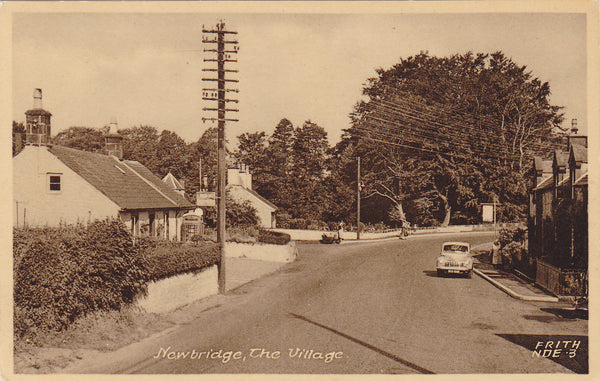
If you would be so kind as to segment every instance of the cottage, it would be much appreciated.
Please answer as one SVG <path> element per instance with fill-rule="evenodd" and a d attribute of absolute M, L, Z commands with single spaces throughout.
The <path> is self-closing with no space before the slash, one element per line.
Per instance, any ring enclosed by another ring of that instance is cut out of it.
<path fill-rule="evenodd" d="M 252 176 L 247 166 L 242 165 L 239 167 L 229 168 L 227 174 L 227 191 L 230 197 L 237 202 L 241 203 L 248 201 L 255 209 L 259 219 L 258 223 L 261 227 L 268 228 L 276 228 L 276 216 L 277 206 L 266 199 L 252 189 Z M 215 208 L 215 192 L 201 191 L 196 193 L 196 206 L 204 208 Z"/>
<path fill-rule="evenodd" d="M 588 260 L 588 222 L 587 207 L 588 203 L 587 146 L 587 137 L 573 134 L 568 137 L 567 151 L 557 150 L 553 153 L 552 160 L 534 159 L 530 194 L 530 205 L 528 226 L 529 234 L 529 260 L 535 261 L 535 281 L 541 286 L 558 295 L 582 295 L 587 288 L 586 279 Z M 551 164 L 551 173 L 548 169 Z"/>
<path fill-rule="evenodd" d="M 122 159 L 122 137 L 116 132 L 116 123 L 111 123 L 111 128 L 105 138 L 106 154 L 88 152 L 50 144 L 50 117 L 43 120 L 46 128 L 42 129 L 28 119 L 26 130 L 26 147 L 13 158 L 13 190 L 14 202 L 13 225 L 18 226 L 57 226 L 61 224 L 82 223 L 109 217 L 119 217 L 126 225 L 134 236 L 149 236 L 175 240 L 180 239 L 183 214 L 196 207 L 168 186 L 139 162 Z M 41 98 L 37 105 L 41 108 Z"/>

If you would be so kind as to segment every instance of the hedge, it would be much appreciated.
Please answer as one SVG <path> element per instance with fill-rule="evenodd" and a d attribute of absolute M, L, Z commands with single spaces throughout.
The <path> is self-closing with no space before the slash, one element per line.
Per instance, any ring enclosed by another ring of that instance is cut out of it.
<path fill-rule="evenodd" d="M 141 252 L 134 247 L 131 238 L 120 221 L 115 220 L 96 221 L 87 226 L 82 225 L 57 228 L 32 229 L 25 231 L 16 231 L 14 235 L 14 269 L 15 334 L 22 335 L 32 328 L 47 330 L 62 330 L 77 318 L 95 310 L 119 309 L 123 305 L 132 301 L 138 293 L 143 291 L 145 283 L 148 279 L 147 263 Z"/>
<path fill-rule="evenodd" d="M 200 245 L 191 245 L 179 242 L 170 242 L 150 240 L 141 240 L 140 243 L 148 263 L 149 279 L 156 280 L 187 272 L 198 271 L 202 269 L 218 263 L 220 259 L 219 244 L 211 242 L 204 242 Z"/>
<path fill-rule="evenodd" d="M 291 237 L 289 234 L 285 233 L 277 232 L 266 230 L 260 230 L 259 232 L 258 241 L 264 243 L 280 245 L 285 245 L 290 241 Z"/>
<path fill-rule="evenodd" d="M 197 271 L 218 262 L 219 258 L 218 245 L 210 243 L 199 246 L 165 242 L 158 242 L 145 239 L 134 245 L 132 237 L 119 219 L 92 222 L 88 225 L 64 226 L 57 228 L 15 228 L 13 234 L 14 310 L 14 327 L 15 337 L 27 337 L 34 341 L 37 331 L 61 331 L 76 319 L 96 310 L 115 310 L 133 302 L 138 295 L 145 292 L 147 282 L 184 272 Z"/>

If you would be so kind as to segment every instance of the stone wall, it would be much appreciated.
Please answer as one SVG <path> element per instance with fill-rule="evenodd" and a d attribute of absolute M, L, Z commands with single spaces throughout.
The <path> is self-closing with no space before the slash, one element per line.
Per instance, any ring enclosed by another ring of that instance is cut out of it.
<path fill-rule="evenodd" d="M 188 273 L 182 274 L 152 282 L 148 286 L 147 294 L 138 298 L 136 304 L 147 312 L 156 313 L 160 313 L 170 311 L 198 300 L 218 293 L 218 275 L 217 266 L 214 265 L 197 273 Z"/>
<path fill-rule="evenodd" d="M 285 245 L 257 244 L 236 243 L 229 242 L 225 246 L 225 253 L 226 257 L 239 258 L 245 258 L 276 262 L 292 262 L 296 259 L 297 253 L 297 248 L 295 242 L 291 242 Z"/>

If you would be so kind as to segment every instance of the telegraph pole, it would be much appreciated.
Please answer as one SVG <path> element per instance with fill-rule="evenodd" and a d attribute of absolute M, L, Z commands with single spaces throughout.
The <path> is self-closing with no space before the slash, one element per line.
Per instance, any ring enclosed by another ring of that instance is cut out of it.
<path fill-rule="evenodd" d="M 361 191 L 361 186 L 360 169 L 361 164 L 360 157 L 359 155 L 357 158 L 357 240 L 361 239 L 360 238 L 360 211 Z"/>
<path fill-rule="evenodd" d="M 225 94 L 230 92 L 237 93 L 238 89 L 227 88 L 226 83 L 237 83 L 238 79 L 226 79 L 226 73 L 236 73 L 238 70 L 225 69 L 225 64 L 237 62 L 237 59 L 232 59 L 232 55 L 238 53 L 238 40 L 226 39 L 226 36 L 237 35 L 237 32 L 225 30 L 225 22 L 220 21 L 214 29 L 203 29 L 203 36 L 202 43 L 211 44 L 204 52 L 216 53 L 216 58 L 205 58 L 203 62 L 217 62 L 217 68 L 212 67 L 202 69 L 206 72 L 216 72 L 218 78 L 203 78 L 202 80 L 208 82 L 216 82 L 216 88 L 203 88 L 203 100 L 218 102 L 216 108 L 204 107 L 203 111 L 216 111 L 218 117 L 202 118 L 203 122 L 208 121 L 217 121 L 218 129 L 217 182 L 217 193 L 216 197 L 217 211 L 217 239 L 220 250 L 220 259 L 218 267 L 218 279 L 219 293 L 224 294 L 226 290 L 226 262 L 225 255 L 226 215 L 225 211 L 226 199 L 226 178 L 225 121 L 237 122 L 238 119 L 226 118 L 226 112 L 236 112 L 240 110 L 226 107 L 226 103 L 238 103 L 238 99 L 227 98 Z"/>

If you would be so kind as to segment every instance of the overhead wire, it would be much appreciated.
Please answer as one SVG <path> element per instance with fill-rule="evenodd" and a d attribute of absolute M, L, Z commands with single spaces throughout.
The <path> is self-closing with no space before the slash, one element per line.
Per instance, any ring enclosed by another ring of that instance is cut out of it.
<path fill-rule="evenodd" d="M 406 130 L 407 124 L 401 124 L 395 120 L 390 120 L 371 115 L 367 115 L 366 117 L 381 122 L 381 124 L 375 126 L 371 123 L 370 125 L 376 128 L 385 128 L 384 124 L 395 124 L 404 129 L 400 131 L 399 130 L 388 127 L 388 132 L 389 132 L 396 137 L 402 137 L 406 139 L 409 137 L 415 137 L 421 139 L 427 139 L 438 145 L 443 145 L 448 142 L 447 136 L 433 131 L 424 131 L 414 127 L 415 126 L 410 126 L 410 130 Z M 484 151 L 488 151 L 483 149 L 476 150 L 475 144 L 464 141 L 464 137 L 455 133 L 455 137 L 462 140 L 456 140 L 452 141 L 452 146 L 461 148 L 467 152 L 471 151 L 482 156 L 489 156 L 495 158 L 499 155 Z"/>
<path fill-rule="evenodd" d="M 434 139 L 446 138 L 451 135 L 458 139 L 458 142 L 461 142 L 465 145 L 464 148 L 470 148 L 475 143 L 485 148 L 484 146 L 488 146 L 491 148 L 495 148 L 500 151 L 504 148 L 496 144 L 486 141 L 484 143 L 482 138 L 475 139 L 471 139 L 472 141 L 470 145 L 466 144 L 464 132 L 460 134 L 456 129 L 449 125 L 427 120 L 413 114 L 407 113 L 397 110 L 391 109 L 395 112 L 389 113 L 391 114 L 398 113 L 403 116 L 416 120 L 418 120 L 433 128 L 433 130 L 425 130 L 421 131 L 421 136 L 427 136 Z M 439 131 L 440 127 L 446 129 L 445 133 Z M 386 107 L 391 108 L 391 106 L 383 106 Z M 434 125 L 439 127 L 432 126 Z"/>
<path fill-rule="evenodd" d="M 451 124 L 443 124 L 438 122 L 426 120 L 418 116 L 414 115 L 415 111 L 406 107 L 403 107 L 397 104 L 392 102 L 379 100 L 375 100 L 374 103 L 386 104 L 390 107 L 394 109 L 399 109 L 405 112 L 414 113 L 409 115 L 411 115 L 420 120 L 427 123 L 432 123 L 442 127 L 451 129 L 455 127 Z M 480 134 L 484 133 L 490 130 L 490 125 L 488 124 L 484 126 L 488 127 L 487 131 L 481 130 L 483 129 L 478 129 L 473 127 L 468 124 L 463 124 L 457 127 L 464 129 L 468 129 L 473 132 L 476 132 Z M 538 137 L 541 135 L 535 135 L 532 137 Z M 481 136 L 479 136 L 479 140 L 481 140 Z M 496 148 L 501 148 L 500 146 Z M 461 135 L 464 136 L 464 134 Z"/>
<path fill-rule="evenodd" d="M 415 103 L 431 112 L 436 112 L 439 114 L 443 113 L 449 115 L 453 118 L 460 116 L 463 120 L 465 119 L 476 120 L 484 125 L 489 130 L 491 126 L 493 128 L 498 122 L 489 115 L 481 115 L 476 119 L 473 114 L 469 114 L 458 112 L 455 110 L 449 111 L 440 105 L 438 108 L 432 108 L 432 106 L 421 101 L 409 93 L 404 91 L 399 91 L 396 89 L 392 89 L 392 94 L 396 96 L 395 101 L 407 104 L 411 107 L 415 107 Z M 542 134 L 536 134 L 535 137 L 545 137 L 546 135 L 542 130 Z M 384 87 L 391 88 L 389 85 L 383 85 Z"/>
<path fill-rule="evenodd" d="M 393 101 L 373 98 L 370 102 L 365 102 L 366 108 L 366 118 L 377 119 L 382 123 L 390 123 L 385 117 L 392 117 L 394 124 L 404 129 L 400 130 L 387 129 L 392 136 L 402 131 L 405 141 L 407 133 L 414 138 L 429 139 L 435 142 L 444 141 L 450 136 L 455 137 L 454 145 L 477 154 L 499 159 L 512 159 L 519 158 L 519 155 L 506 155 L 501 156 L 488 153 L 494 150 L 501 152 L 506 152 L 506 146 L 499 143 L 494 143 L 490 138 L 488 132 L 492 124 L 484 120 L 490 118 L 477 118 L 477 124 L 487 127 L 487 131 L 465 122 L 465 119 L 475 120 L 471 115 L 461 115 L 454 114 L 441 108 L 433 109 L 419 101 L 417 106 L 416 102 L 412 96 L 410 101 L 406 99 L 397 99 Z M 531 142 L 529 146 L 534 149 L 546 148 L 552 144 Z M 421 122 L 422 126 L 408 125 L 406 118 Z M 447 119 L 452 123 L 441 123 L 435 120 L 424 118 L 429 115 L 443 121 Z M 378 118 L 373 116 L 374 111 L 385 118 Z M 382 125 L 376 125 L 370 124 L 376 128 L 382 128 Z M 464 130 L 468 130 L 471 134 L 464 135 Z M 456 121 L 460 115 L 463 120 Z M 542 135 L 531 135 L 535 138 Z M 399 96 L 398 91 L 393 94 Z M 405 123 L 398 123 L 399 119 Z M 421 127 L 430 127 L 425 130 Z"/>

